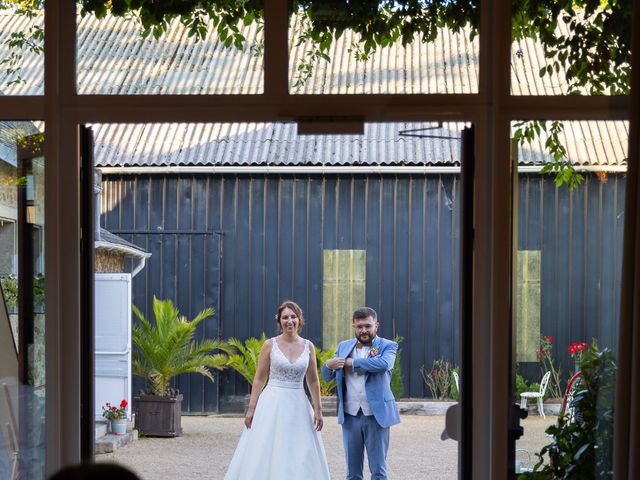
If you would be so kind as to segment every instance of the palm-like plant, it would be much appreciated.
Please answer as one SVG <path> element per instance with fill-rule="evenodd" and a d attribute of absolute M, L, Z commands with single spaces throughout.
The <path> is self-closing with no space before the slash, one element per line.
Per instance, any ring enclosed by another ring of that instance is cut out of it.
<path fill-rule="evenodd" d="M 145 318 L 137 307 L 132 306 L 133 311 L 140 322 L 132 328 L 132 339 L 135 346 L 132 356 L 132 373 L 149 381 L 149 394 L 170 397 L 169 381 L 174 377 L 184 373 L 198 373 L 214 381 L 210 368 L 221 370 L 226 366 L 228 355 L 232 350 L 224 341 L 208 339 L 197 341 L 193 339 L 198 324 L 215 313 L 211 307 L 203 310 L 191 321 L 180 315 L 171 300 L 159 300 L 154 295 L 153 307 L 155 318 L 155 325 Z M 216 349 L 225 353 L 212 353 Z"/>
<path fill-rule="evenodd" d="M 334 394 L 336 385 L 336 380 L 334 379 L 328 382 L 323 379 L 322 375 L 319 375 L 320 388 L 321 392 L 321 396 L 330 396 Z M 316 350 L 316 354 L 319 368 L 322 368 L 323 364 L 328 360 L 334 356 L 336 348 L 333 345 L 330 349 L 326 350 Z"/>
<path fill-rule="evenodd" d="M 264 332 L 259 339 L 254 337 L 247 339 L 244 343 L 236 338 L 230 338 L 228 341 L 229 346 L 233 347 L 239 351 L 229 355 L 227 365 L 234 369 L 244 377 L 251 386 L 256 372 L 259 354 L 262 347 L 266 340 Z"/>

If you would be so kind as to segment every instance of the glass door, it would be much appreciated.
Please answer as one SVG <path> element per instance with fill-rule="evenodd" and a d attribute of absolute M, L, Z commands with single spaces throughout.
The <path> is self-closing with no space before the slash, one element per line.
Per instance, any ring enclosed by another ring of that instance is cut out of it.
<path fill-rule="evenodd" d="M 44 193 L 45 162 L 43 152 L 43 134 L 39 133 L 17 139 L 17 173 L 16 177 L 17 199 L 17 263 L 18 379 L 19 386 L 12 395 L 10 386 L 3 386 L 9 403 L 16 394 L 19 400 L 13 418 L 17 443 L 14 453 L 18 472 L 25 478 L 43 478 L 45 465 L 45 405 L 46 399 L 45 376 L 45 338 L 46 324 L 44 282 L 45 277 L 44 246 L 45 216 Z"/>

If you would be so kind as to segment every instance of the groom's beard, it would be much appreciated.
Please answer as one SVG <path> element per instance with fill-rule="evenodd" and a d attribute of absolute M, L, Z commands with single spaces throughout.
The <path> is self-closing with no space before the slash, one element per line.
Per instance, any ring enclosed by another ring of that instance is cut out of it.
<path fill-rule="evenodd" d="M 363 333 L 361 334 L 356 334 L 356 337 L 359 342 L 364 345 L 369 345 L 371 344 L 374 337 L 374 335 L 372 335 Z"/>

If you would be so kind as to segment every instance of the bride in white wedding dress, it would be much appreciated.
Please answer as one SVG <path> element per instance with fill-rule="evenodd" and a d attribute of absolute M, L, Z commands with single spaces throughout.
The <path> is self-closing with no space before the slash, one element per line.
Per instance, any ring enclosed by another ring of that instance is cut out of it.
<path fill-rule="evenodd" d="M 282 334 L 267 340 L 261 349 L 245 421 L 246 428 L 242 433 L 224 480 L 270 479 L 275 480 L 324 480 L 330 478 L 325 452 L 320 433 L 323 425 L 316 357 L 313 343 L 298 336 L 304 322 L 302 311 L 295 302 L 285 301 L 278 307 L 276 321 Z M 313 410 L 303 389 L 303 381 L 305 377 L 313 402 Z"/>

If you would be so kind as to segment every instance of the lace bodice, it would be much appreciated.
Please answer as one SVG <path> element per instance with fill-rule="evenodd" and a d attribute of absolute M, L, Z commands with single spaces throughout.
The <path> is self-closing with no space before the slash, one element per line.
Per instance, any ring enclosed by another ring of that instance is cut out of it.
<path fill-rule="evenodd" d="M 293 362 L 289 361 L 279 347 L 275 336 L 272 340 L 272 348 L 270 354 L 270 364 L 269 383 L 273 385 L 289 386 L 295 388 L 301 388 L 302 384 L 309 362 L 309 341 L 305 339 L 304 349 L 297 359 Z"/>

